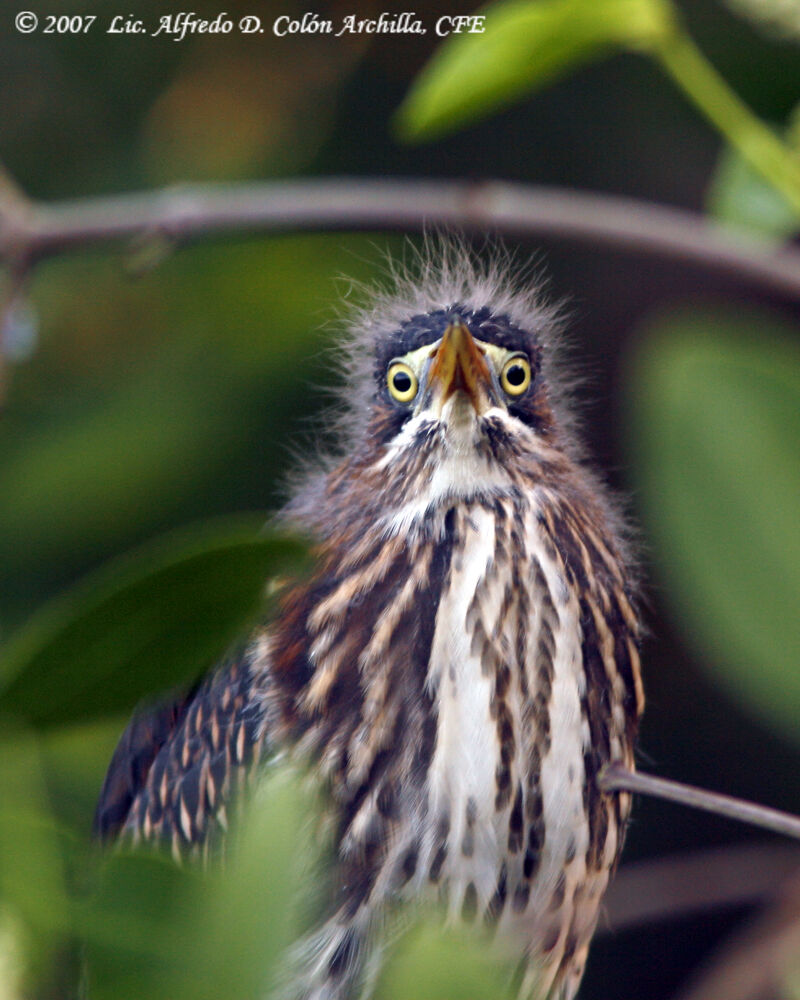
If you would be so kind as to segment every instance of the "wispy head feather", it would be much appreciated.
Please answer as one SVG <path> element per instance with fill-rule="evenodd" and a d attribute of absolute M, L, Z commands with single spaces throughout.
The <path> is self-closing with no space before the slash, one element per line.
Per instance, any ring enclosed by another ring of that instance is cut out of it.
<path fill-rule="evenodd" d="M 420 246 L 407 241 L 402 259 L 385 256 L 381 281 L 373 285 L 349 282 L 337 325 L 341 332 L 331 359 L 340 372 L 333 405 L 325 414 L 326 437 L 333 443 L 325 453 L 303 461 L 301 471 L 290 481 L 294 498 L 287 509 L 295 515 L 313 504 L 325 475 L 346 456 L 354 454 L 364 439 L 375 397 L 375 360 L 383 345 L 396 335 L 401 326 L 413 318 L 458 306 L 470 312 L 488 308 L 494 316 L 505 316 L 516 326 L 534 336 L 542 348 L 544 377 L 550 403 L 556 415 L 565 450 L 579 458 L 570 399 L 574 393 L 575 379 L 570 377 L 564 347 L 564 304 L 547 304 L 543 292 L 546 284 L 536 260 L 525 262 L 497 241 L 489 244 L 479 253 L 462 237 L 438 232 L 426 234 Z"/>

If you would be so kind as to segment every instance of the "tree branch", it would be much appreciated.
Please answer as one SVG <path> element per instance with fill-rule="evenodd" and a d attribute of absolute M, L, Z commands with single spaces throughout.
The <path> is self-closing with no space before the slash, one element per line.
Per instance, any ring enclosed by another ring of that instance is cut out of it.
<path fill-rule="evenodd" d="M 608 889 L 604 903 L 607 928 L 614 932 L 661 920 L 675 918 L 708 910 L 754 903 L 775 895 L 782 883 L 800 871 L 800 849 L 793 845 L 761 844 L 694 851 L 651 860 L 623 864 Z"/>
<path fill-rule="evenodd" d="M 239 232 L 317 230 L 419 230 L 426 226 L 449 226 L 469 231 L 493 231 L 519 238 L 551 238 L 662 256 L 735 277 L 768 291 L 800 300 L 800 250 L 793 247 L 774 248 L 772 244 L 726 230 L 691 212 L 605 195 L 498 182 L 427 181 L 359 178 L 325 179 L 230 185 L 189 185 L 150 192 L 48 204 L 8 197 L 8 192 L 0 188 L 0 259 L 28 267 L 43 258 L 104 243 L 151 236 L 177 241 Z"/>
<path fill-rule="evenodd" d="M 800 839 L 800 817 L 730 796 L 711 792 L 690 785 L 629 770 L 623 763 L 618 761 L 605 765 L 598 777 L 598 783 L 604 792 L 623 791 L 647 795 L 705 811 L 763 828 L 789 837 Z"/>
<path fill-rule="evenodd" d="M 20 241 L 15 239 L 15 233 L 24 232 L 27 227 L 27 216 L 35 209 L 35 205 L 24 193 L 0 160 L 0 254 L 14 273 L 19 270 L 16 243 L 20 246 L 25 242 L 24 238 Z M 6 249 L 6 240 L 11 241 Z"/>

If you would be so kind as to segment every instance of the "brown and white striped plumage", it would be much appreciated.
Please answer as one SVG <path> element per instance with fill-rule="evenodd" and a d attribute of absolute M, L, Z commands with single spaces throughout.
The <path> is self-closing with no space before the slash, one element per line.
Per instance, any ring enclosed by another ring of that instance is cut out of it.
<path fill-rule="evenodd" d="M 177 853 L 224 825 L 226 802 L 265 748 L 290 745 L 317 762 L 330 793 L 337 839 L 337 868 L 327 921 L 300 949 L 293 995 L 311 1000 L 342 1000 L 362 990 L 368 952 L 395 900 L 443 899 L 449 915 L 495 927 L 499 947 L 520 959 L 521 994 L 572 997 L 578 988 L 601 897 L 620 851 L 630 801 L 598 791 L 597 771 L 612 758 L 633 765 L 633 745 L 642 702 L 631 579 L 622 541 L 601 485 L 583 468 L 555 411 L 547 360 L 552 318 L 530 298 L 500 288 L 493 272 L 458 262 L 451 251 L 433 276 L 361 314 L 343 351 L 352 363 L 346 456 L 302 489 L 286 515 L 317 535 L 319 562 L 313 578 L 288 593 L 275 623 L 181 703 L 133 722 L 113 760 L 97 816 L 100 832 L 171 841 Z M 402 371 L 396 386 L 387 384 L 387 371 L 399 360 Z"/>

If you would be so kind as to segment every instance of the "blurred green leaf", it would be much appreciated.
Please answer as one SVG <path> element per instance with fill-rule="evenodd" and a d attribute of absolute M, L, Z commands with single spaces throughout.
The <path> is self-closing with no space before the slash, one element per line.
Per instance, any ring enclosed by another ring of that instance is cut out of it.
<path fill-rule="evenodd" d="M 0 900 L 0 999 L 5 1000 L 23 1000 L 24 990 L 26 936 L 24 927 L 14 911 Z"/>
<path fill-rule="evenodd" d="M 129 718 L 127 714 L 123 716 L 102 717 L 85 724 L 54 728 L 43 733 L 40 743 L 42 763 L 51 809 L 60 827 L 74 834 L 73 855 L 79 850 L 90 850 L 94 847 L 88 840 L 98 796 L 108 765 L 123 729 Z"/>
<path fill-rule="evenodd" d="M 10 714 L 38 726 L 73 723 L 132 708 L 144 695 L 186 682 L 214 662 L 248 625 L 261 608 L 266 577 L 299 568 L 305 548 L 298 540 L 258 531 L 259 522 L 252 518 L 218 523 L 162 539 L 106 567 L 42 609 L 0 649 L 0 714 Z"/>
<path fill-rule="evenodd" d="M 766 315 L 694 313 L 662 320 L 651 330 L 631 376 L 632 407 L 629 420 L 648 530 L 671 598 L 688 637 L 720 682 L 760 715 L 796 740 L 800 738 L 800 453 L 800 354 L 788 331 Z"/>
<path fill-rule="evenodd" d="M 90 995 L 99 998 L 125 998 L 146 997 L 166 1000 L 179 968 L 189 965 L 188 957 L 193 956 L 201 907 L 205 901 L 201 874 L 191 869 L 180 869 L 168 857 L 152 854 L 118 854 L 111 857 L 103 868 L 97 893 L 91 900 L 80 902 L 76 908 L 76 925 L 86 947 L 87 973 Z M 180 992 L 175 997 L 187 996 L 191 994 Z"/>
<path fill-rule="evenodd" d="M 0 746 L 0 938 L 0 946 L 7 954 L 0 961 L 13 961 L 16 968 L 8 970 L 8 975 L 25 983 L 25 996 L 51 977 L 57 946 L 65 941 L 70 929 L 63 860 L 56 824 L 50 812 L 37 739 L 21 728 L 6 726 Z M 0 994 L 5 984 L 0 981 Z"/>
<path fill-rule="evenodd" d="M 797 42 L 800 38 L 800 8 L 795 0 L 725 0 L 728 6 L 735 12 L 749 19 L 754 26 L 761 29 L 772 41 L 776 36 Z"/>
<path fill-rule="evenodd" d="M 293 770 L 278 767 L 267 777 L 249 803 L 241 828 L 236 834 L 225 869 L 216 871 L 204 926 L 205 947 L 197 947 L 196 964 L 201 972 L 193 994 L 187 994 L 195 1000 L 240 997 L 244 1000 L 266 995 L 268 986 L 281 967 L 285 950 L 302 935 L 300 911 L 312 886 L 319 860 L 319 846 L 312 843 L 314 805 L 309 789 Z"/>
<path fill-rule="evenodd" d="M 46 262 L 33 276 L 32 294 L 42 318 L 42 344 L 34 364 L 17 367 L 0 432 L 0 635 L 6 636 L 46 599 L 107 558 L 169 527 L 228 510 L 270 507 L 281 499 L 275 484 L 289 461 L 285 442 L 291 434 L 300 447 L 308 441 L 308 427 L 299 423 L 324 402 L 319 387 L 331 381 L 336 369 L 327 350 L 332 339 L 329 321 L 340 305 L 345 283 L 336 277 L 343 270 L 357 282 L 375 280 L 374 237 L 330 234 L 191 245 L 136 281 L 124 275 L 117 256 L 73 255 Z"/>
<path fill-rule="evenodd" d="M 38 745 L 34 738 L 23 730 L 14 728 L 10 733 L 7 728 L 0 746 L 0 897 L 12 905 L 28 924 L 37 931 L 63 929 L 66 925 L 66 901 L 61 858 L 54 822 L 49 812 Z"/>
<path fill-rule="evenodd" d="M 77 921 L 86 939 L 90 995 L 97 1000 L 220 1000 L 248 1000 L 265 994 L 285 947 L 298 934 L 296 900 L 310 861 L 308 841 L 303 835 L 307 803 L 295 775 L 277 770 L 262 785 L 232 843 L 225 868 L 202 876 L 192 870 L 180 869 L 164 857 L 142 854 L 115 855 L 106 862 L 95 898 L 78 906 Z"/>
<path fill-rule="evenodd" d="M 397 114 L 396 125 L 401 137 L 412 140 L 430 139 L 471 122 L 534 91 L 583 64 L 617 48 L 648 51 L 673 33 L 673 9 L 667 0 L 508 0 L 483 9 L 486 17 L 484 33 L 450 35 L 418 77 Z"/>
<path fill-rule="evenodd" d="M 440 921 L 430 918 L 417 923 L 406 935 L 382 971 L 375 1000 L 497 1000 L 508 993 L 513 967 L 500 961 L 491 954 L 489 940 L 467 928 L 443 929 Z"/>
<path fill-rule="evenodd" d="M 721 221 L 741 229 L 783 241 L 800 232 L 800 215 L 783 195 L 759 173 L 749 166 L 738 152 L 727 145 L 721 154 L 706 200 L 707 211 Z"/>
<path fill-rule="evenodd" d="M 9 574 L 26 576 L 34 565 L 47 572 L 51 561 L 58 564 L 69 551 L 92 552 L 104 538 L 124 537 L 125 531 L 156 509 L 161 516 L 174 510 L 182 492 L 200 479 L 219 446 L 235 447 L 235 437 L 225 405 L 229 397 L 209 379 L 204 384 L 167 364 L 162 355 L 154 369 L 119 383 L 116 371 L 109 374 L 108 385 L 99 391 L 67 396 L 66 400 L 47 401 L 21 426 L 7 425 L 0 442 L 3 488 L 0 498 L 0 577 L 9 589 Z M 215 423 L 207 420 L 207 410 L 224 410 Z M 47 390 L 59 392 L 59 384 Z"/>

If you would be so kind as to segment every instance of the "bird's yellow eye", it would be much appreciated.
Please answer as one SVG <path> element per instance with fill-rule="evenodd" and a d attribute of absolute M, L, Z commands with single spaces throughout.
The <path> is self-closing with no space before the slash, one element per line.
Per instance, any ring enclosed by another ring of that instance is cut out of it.
<path fill-rule="evenodd" d="M 514 356 L 506 362 L 502 370 L 500 380 L 504 391 L 511 396 L 520 396 L 527 390 L 531 382 L 531 369 L 528 359 L 523 356 Z"/>
<path fill-rule="evenodd" d="M 418 380 L 412 369 L 406 364 L 402 362 L 393 362 L 388 369 L 387 378 L 388 389 L 392 397 L 399 402 L 406 403 L 414 399 L 418 390 Z"/>

